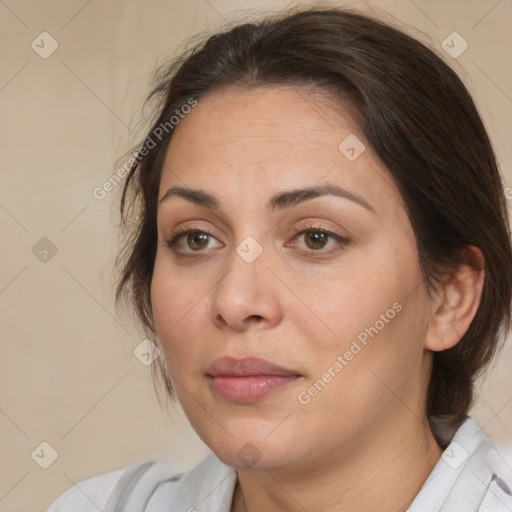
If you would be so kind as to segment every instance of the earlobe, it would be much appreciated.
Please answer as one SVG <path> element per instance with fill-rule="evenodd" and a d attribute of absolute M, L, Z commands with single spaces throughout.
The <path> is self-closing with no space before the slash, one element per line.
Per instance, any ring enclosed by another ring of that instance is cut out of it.
<path fill-rule="evenodd" d="M 485 278 L 484 257 L 479 247 L 469 245 L 460 253 L 460 266 L 447 277 L 438 296 L 438 300 L 433 305 L 433 313 L 425 341 L 425 349 L 433 351 L 440 351 L 449 349 L 456 345 L 467 331 L 479 307 Z"/>

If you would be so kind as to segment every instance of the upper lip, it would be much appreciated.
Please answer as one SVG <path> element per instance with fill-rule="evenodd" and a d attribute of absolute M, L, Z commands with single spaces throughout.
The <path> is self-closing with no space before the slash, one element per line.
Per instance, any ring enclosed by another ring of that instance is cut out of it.
<path fill-rule="evenodd" d="M 298 372 L 277 365 L 269 361 L 255 357 L 246 357 L 239 359 L 232 357 L 223 357 L 213 361 L 208 369 L 207 374 L 212 377 L 223 376 L 244 376 L 267 375 L 280 375 L 284 376 L 299 375 Z"/>

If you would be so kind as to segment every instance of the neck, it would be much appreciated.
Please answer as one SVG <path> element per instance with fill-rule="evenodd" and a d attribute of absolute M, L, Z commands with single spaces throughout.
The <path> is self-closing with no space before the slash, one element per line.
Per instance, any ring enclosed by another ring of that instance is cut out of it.
<path fill-rule="evenodd" d="M 346 512 L 357 512 L 361 510 L 381 512 L 398 512 L 406 510 L 428 477 L 441 456 L 442 450 L 435 440 L 426 419 L 421 423 L 409 410 L 401 421 L 370 428 L 347 448 L 333 452 L 320 459 L 315 467 L 310 464 L 305 467 L 285 467 L 269 471 L 253 471 L 241 469 L 237 472 L 239 480 L 234 493 L 231 512 L 252 512 L 263 510 L 270 512 L 283 512 L 301 510 L 312 512 L 332 512 L 342 510 Z"/>

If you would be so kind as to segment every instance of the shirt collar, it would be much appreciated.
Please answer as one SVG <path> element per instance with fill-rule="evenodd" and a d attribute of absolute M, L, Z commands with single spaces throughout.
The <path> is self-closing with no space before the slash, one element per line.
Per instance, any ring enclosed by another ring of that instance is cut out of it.
<path fill-rule="evenodd" d="M 221 461 L 212 451 L 196 466 L 185 474 L 170 494 L 162 490 L 152 503 L 151 511 L 162 511 L 177 510 L 188 512 L 206 511 L 211 512 L 229 512 L 237 479 L 237 472 L 232 468 Z"/>
<path fill-rule="evenodd" d="M 511 497 L 507 495 L 499 485 L 494 485 L 495 489 L 490 487 L 492 482 L 503 482 L 502 478 L 508 478 L 507 464 L 500 458 L 495 446 L 487 437 L 474 420 L 468 417 L 462 424 L 455 434 L 428 478 L 406 512 L 459 511 L 470 512 L 482 510 L 490 510 L 494 511 L 509 510 L 505 502 L 510 503 Z M 481 508 L 481 505 L 494 503 L 490 508 Z"/>

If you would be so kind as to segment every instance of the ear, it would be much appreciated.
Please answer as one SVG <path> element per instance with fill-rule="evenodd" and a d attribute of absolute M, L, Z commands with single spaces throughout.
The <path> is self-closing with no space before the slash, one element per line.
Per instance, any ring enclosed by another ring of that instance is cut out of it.
<path fill-rule="evenodd" d="M 459 254 L 460 265 L 456 270 L 452 271 L 444 281 L 442 288 L 433 304 L 433 313 L 425 339 L 424 348 L 433 351 L 441 351 L 451 348 L 456 345 L 467 331 L 479 307 L 485 276 L 484 264 L 485 260 L 481 250 L 476 246 L 468 245 Z"/>

